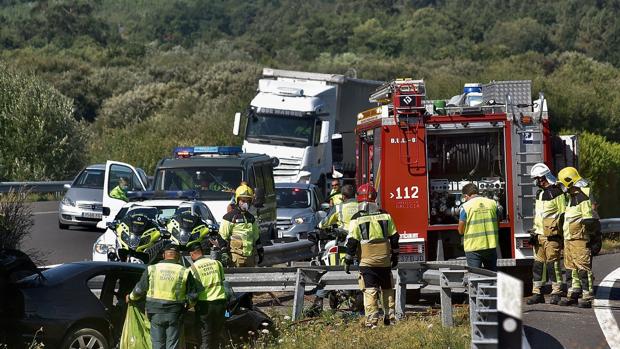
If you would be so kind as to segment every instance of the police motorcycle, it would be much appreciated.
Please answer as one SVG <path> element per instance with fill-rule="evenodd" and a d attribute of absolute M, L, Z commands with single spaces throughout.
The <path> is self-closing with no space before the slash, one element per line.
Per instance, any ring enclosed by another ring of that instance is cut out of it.
<path fill-rule="evenodd" d="M 348 232 L 344 229 L 340 228 L 336 225 L 326 228 L 317 227 L 314 231 L 309 234 L 309 240 L 316 241 L 318 248 L 318 254 L 316 258 L 311 261 L 311 265 L 334 266 L 344 266 L 347 252 L 347 248 L 345 244 Z M 363 311 L 363 294 L 358 290 L 336 290 L 332 291 L 326 291 L 330 309 L 335 310 L 343 307 L 358 312 Z"/>
<path fill-rule="evenodd" d="M 158 256 L 164 241 L 168 234 L 160 222 L 155 219 L 158 212 L 156 207 L 137 207 L 132 209 L 119 221 L 115 221 L 108 223 L 108 227 L 116 233 L 117 241 L 117 250 L 108 252 L 108 260 L 142 264 L 152 264 Z"/>

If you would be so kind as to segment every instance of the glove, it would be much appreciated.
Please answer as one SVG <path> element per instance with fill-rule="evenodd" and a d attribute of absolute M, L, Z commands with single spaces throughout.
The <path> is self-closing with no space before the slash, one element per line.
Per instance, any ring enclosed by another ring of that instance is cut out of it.
<path fill-rule="evenodd" d="M 258 256 L 258 264 L 261 264 L 264 258 L 264 247 L 263 249 L 262 247 L 257 250 Z"/>
<path fill-rule="evenodd" d="M 538 235 L 534 233 L 530 232 L 529 245 L 537 247 L 538 245 Z"/>
<path fill-rule="evenodd" d="M 392 254 L 391 259 L 391 268 L 395 268 L 398 265 L 399 261 L 399 255 L 397 254 Z"/>

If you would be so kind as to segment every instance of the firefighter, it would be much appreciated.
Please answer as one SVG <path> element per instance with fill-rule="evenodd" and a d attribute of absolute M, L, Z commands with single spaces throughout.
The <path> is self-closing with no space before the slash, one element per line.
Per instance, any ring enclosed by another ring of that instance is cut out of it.
<path fill-rule="evenodd" d="M 564 262 L 567 274 L 571 274 L 571 283 L 568 287 L 567 298 L 560 301 L 560 305 L 571 305 L 577 303 L 580 308 L 590 308 L 593 297 L 593 278 L 591 264 L 590 238 L 598 222 L 594 217 L 590 197 L 590 189 L 587 182 L 581 177 L 576 169 L 572 167 L 566 167 L 558 173 L 559 179 L 567 189 L 569 196 L 565 211 L 563 227 L 564 241 Z M 578 293 L 583 293 L 580 299 Z"/>
<path fill-rule="evenodd" d="M 545 163 L 537 163 L 531 168 L 530 175 L 540 189 L 536 192 L 534 219 L 534 228 L 530 235 L 530 242 L 534 250 L 534 260 L 532 272 L 533 276 L 533 295 L 527 300 L 527 304 L 545 303 L 545 300 L 540 287 L 544 284 L 543 275 L 546 273 L 552 281 L 551 304 L 558 304 L 560 300 L 562 281 L 560 263 L 562 239 L 562 221 L 566 203 L 566 197 L 560 185 L 556 184 L 556 179 Z"/>
<path fill-rule="evenodd" d="M 394 283 L 392 277 L 391 268 L 396 267 L 398 263 L 399 248 L 398 243 L 399 237 L 391 217 L 387 212 L 380 210 L 374 202 L 377 194 L 374 188 L 369 184 L 363 184 L 358 190 L 358 201 L 360 201 L 360 210 L 353 216 L 349 226 L 349 232 L 346 243 L 347 251 L 345 262 L 345 272 L 349 274 L 349 268 L 353 261 L 355 255 L 359 256 L 360 280 L 360 287 L 364 295 L 364 303 L 366 318 L 366 327 L 375 328 L 378 324 L 380 317 L 380 312 L 377 306 L 380 295 L 383 311 L 383 323 L 388 326 L 395 318 Z"/>
<path fill-rule="evenodd" d="M 150 324 L 150 332 L 153 349 L 173 349 L 180 348 L 180 336 L 186 304 L 195 302 L 195 297 L 192 291 L 193 279 L 188 270 L 179 263 L 180 256 L 178 245 L 170 243 L 164 247 L 163 260 L 156 264 L 148 266 L 138 283 L 127 297 L 129 301 L 136 301 L 146 296 L 146 311 Z"/>
<path fill-rule="evenodd" d="M 484 197 L 478 195 L 479 193 L 478 187 L 472 183 L 468 183 L 462 189 L 463 198 L 465 201 L 461 208 L 458 229 L 459 234 L 463 235 L 464 249 L 468 266 L 479 268 L 483 266 L 486 270 L 497 271 L 497 260 L 498 232 L 499 214 L 497 204 L 494 200 Z"/>
<path fill-rule="evenodd" d="M 325 229 L 335 225 L 342 229 L 347 229 L 353 215 L 358 212 L 358 204 L 355 198 L 355 191 L 352 185 L 344 185 L 341 193 L 343 201 L 331 208 L 328 214 L 319 224 L 319 228 Z"/>
<path fill-rule="evenodd" d="M 264 251 L 260 239 L 260 230 L 255 218 L 249 211 L 250 206 L 254 197 L 254 192 L 247 184 L 242 184 L 235 190 L 235 203 L 233 209 L 224 215 L 219 231 L 222 238 L 228 242 L 232 259 L 232 264 L 236 267 L 252 267 L 256 266 L 256 257 L 258 254 L 258 265 L 263 261 Z"/>
<path fill-rule="evenodd" d="M 330 207 L 336 205 L 340 204 L 343 200 L 342 194 L 341 191 L 341 185 L 340 180 L 336 179 L 333 179 L 331 184 L 332 188 L 328 199 Z"/>
<path fill-rule="evenodd" d="M 129 201 L 127 195 L 126 195 L 128 191 L 129 185 L 129 180 L 125 177 L 120 177 L 119 180 L 118 185 L 112 189 L 109 195 L 112 198 L 118 199 L 127 202 Z"/>
<path fill-rule="evenodd" d="M 224 285 L 224 272 L 222 264 L 218 261 L 205 257 L 200 243 L 193 243 L 189 248 L 191 257 L 194 262 L 191 271 L 198 287 L 198 299 L 195 306 L 196 318 L 196 322 L 201 338 L 201 349 L 216 348 L 220 348 L 221 344 L 220 338 L 220 333 L 223 327 L 225 320 L 226 302 L 227 298 Z"/>

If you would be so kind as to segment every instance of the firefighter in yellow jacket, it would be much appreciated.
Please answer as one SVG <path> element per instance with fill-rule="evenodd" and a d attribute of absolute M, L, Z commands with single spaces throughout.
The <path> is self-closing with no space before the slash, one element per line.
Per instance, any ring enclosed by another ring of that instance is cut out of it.
<path fill-rule="evenodd" d="M 258 224 L 254 216 L 248 211 L 254 197 L 254 192 L 248 185 L 242 184 L 235 190 L 235 203 L 233 209 L 224 216 L 219 231 L 220 236 L 229 243 L 233 266 L 238 267 L 252 267 L 256 266 L 256 256 L 258 256 L 258 265 L 263 261 L 264 251 L 260 239 L 260 232 Z"/>
<path fill-rule="evenodd" d="M 590 238 L 597 221 L 594 217 L 590 197 L 590 189 L 587 182 L 583 180 L 576 169 L 572 167 L 567 167 L 558 172 L 558 178 L 568 190 L 569 197 L 565 212 L 563 228 L 564 240 L 564 263 L 567 274 L 571 275 L 572 282 L 568 286 L 567 299 L 561 300 L 560 305 L 571 305 L 577 303 L 579 307 L 589 308 L 593 299 L 593 278 L 591 261 Z M 582 297 L 578 298 L 581 292 Z"/>
<path fill-rule="evenodd" d="M 345 272 L 349 273 L 349 267 L 353 262 L 354 256 L 359 256 L 360 280 L 360 286 L 364 294 L 364 303 L 367 327 L 372 328 L 376 327 L 380 319 L 380 312 L 377 305 L 380 298 L 383 309 L 383 320 L 385 325 L 389 325 L 395 317 L 394 284 L 390 267 L 397 266 L 399 253 L 398 244 L 399 237 L 391 217 L 388 213 L 379 209 L 374 203 L 376 192 L 372 185 L 366 184 L 358 187 L 358 200 L 362 203 L 359 211 L 353 216 L 349 226 L 349 232 L 346 243 L 347 251 L 345 263 Z"/>
<path fill-rule="evenodd" d="M 344 185 L 341 192 L 342 196 L 342 201 L 332 207 L 325 218 L 319 223 L 319 227 L 324 229 L 336 225 L 342 229 L 348 229 L 349 223 L 353 215 L 358 212 L 358 203 L 355 199 L 355 191 L 352 185 Z"/>
<path fill-rule="evenodd" d="M 534 215 L 534 229 L 530 233 L 530 242 L 534 250 L 534 260 L 532 269 L 533 279 L 533 295 L 527 300 L 527 304 L 545 303 L 545 299 L 540 289 L 546 281 L 543 277 L 545 273 L 552 282 L 552 289 L 550 299 L 550 304 L 558 304 L 560 300 L 562 281 L 560 264 L 562 240 L 562 222 L 566 204 L 566 195 L 545 163 L 538 163 L 531 167 L 530 177 L 535 180 L 539 189 L 536 196 Z"/>

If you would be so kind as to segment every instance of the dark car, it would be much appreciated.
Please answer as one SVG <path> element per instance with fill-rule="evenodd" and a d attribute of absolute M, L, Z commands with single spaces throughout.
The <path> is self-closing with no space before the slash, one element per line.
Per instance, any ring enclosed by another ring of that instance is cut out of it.
<path fill-rule="evenodd" d="M 27 348 L 35 339 L 49 348 L 71 349 L 77 348 L 107 349 L 116 347 L 120 338 L 127 308 L 124 297 L 129 294 L 145 270 L 145 265 L 139 264 L 112 262 L 80 262 L 64 264 L 41 272 L 23 252 L 12 250 L 0 250 L 0 343 L 7 343 L 9 348 Z M 228 339 L 236 340 L 247 335 L 249 330 L 256 333 L 259 328 L 270 328 L 274 324 L 269 317 L 252 305 L 247 293 L 238 297 L 229 303 L 230 317 L 227 319 L 224 334 Z M 194 324 L 194 316 L 187 314 L 185 318 L 186 346 L 191 347 L 198 342 Z"/>

